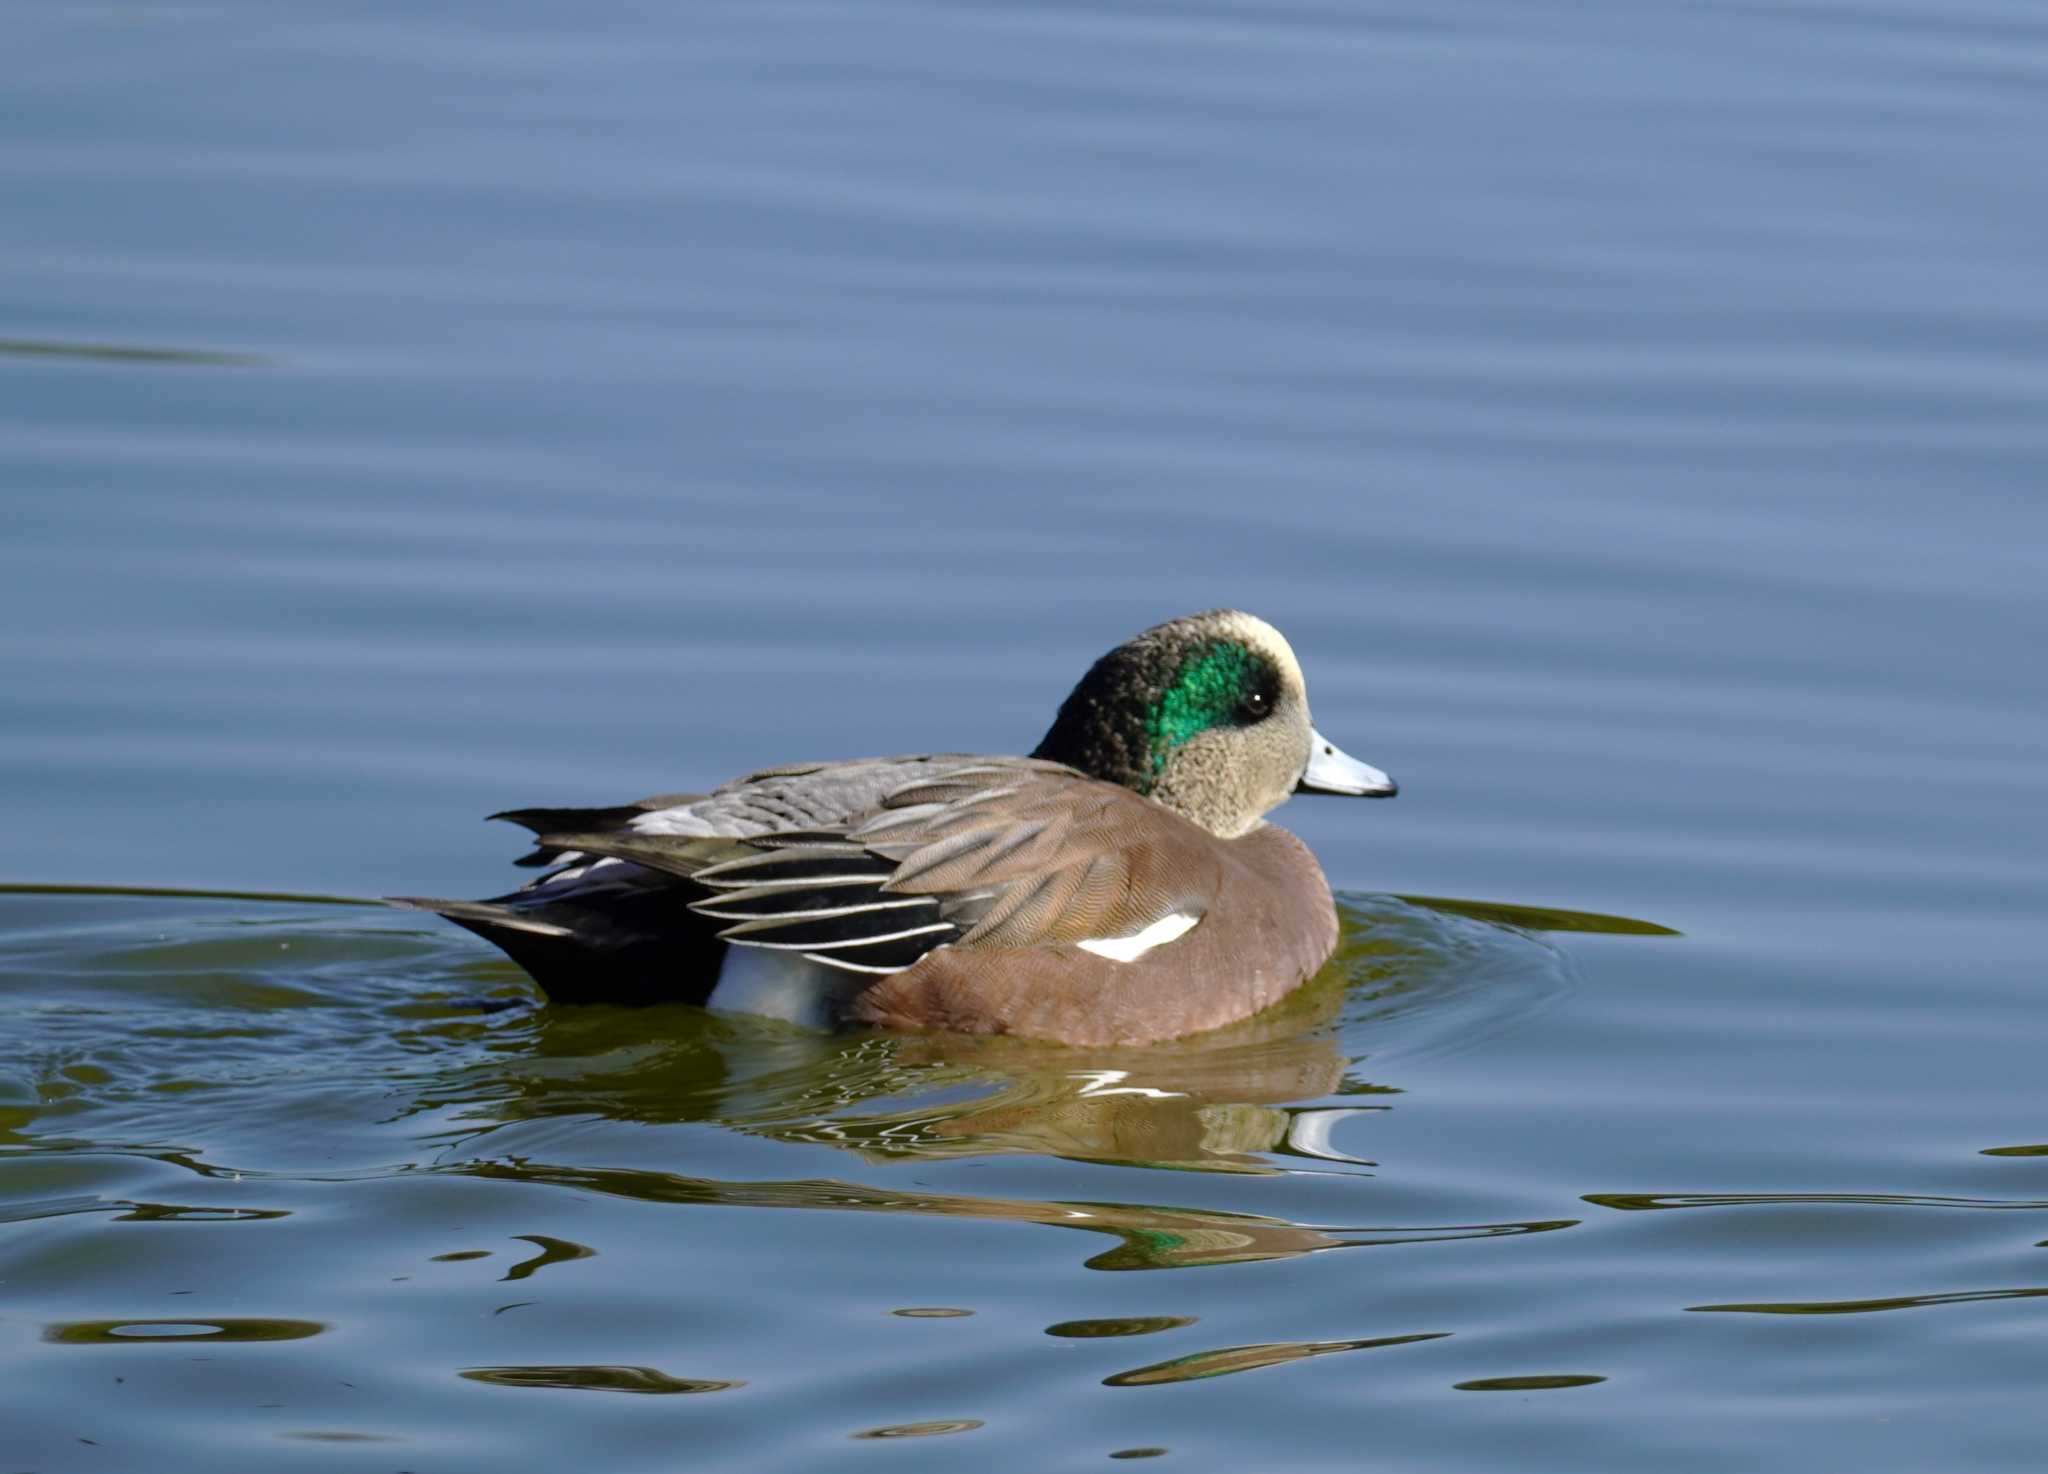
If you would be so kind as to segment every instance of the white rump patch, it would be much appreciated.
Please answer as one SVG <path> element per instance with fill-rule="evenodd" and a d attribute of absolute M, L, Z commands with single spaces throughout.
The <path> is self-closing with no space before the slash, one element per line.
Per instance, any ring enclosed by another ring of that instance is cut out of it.
<path fill-rule="evenodd" d="M 784 952 L 734 944 L 727 949 L 716 985 L 705 1003 L 709 1009 L 746 1013 L 780 1019 L 807 1028 L 830 1031 L 836 1023 L 836 1005 L 848 976 L 816 961 Z"/>
<path fill-rule="evenodd" d="M 1076 944 L 1083 949 L 1118 962 L 1132 962 L 1157 947 L 1172 941 L 1194 928 L 1201 919 L 1199 913 L 1173 913 L 1150 924 L 1138 932 L 1124 937 L 1082 940 Z"/>

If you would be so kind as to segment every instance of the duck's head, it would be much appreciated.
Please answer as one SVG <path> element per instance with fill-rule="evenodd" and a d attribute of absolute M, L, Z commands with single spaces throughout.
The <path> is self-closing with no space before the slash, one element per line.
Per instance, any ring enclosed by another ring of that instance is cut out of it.
<path fill-rule="evenodd" d="M 1386 774 L 1346 755 L 1315 731 L 1300 668 L 1286 640 L 1270 624 L 1237 610 L 1213 610 L 1155 626 L 1099 658 L 1066 700 L 1033 756 L 1060 762 L 1154 798 L 1222 838 L 1243 834 L 1296 790 L 1374 797 L 1392 797 L 1398 788 Z"/>

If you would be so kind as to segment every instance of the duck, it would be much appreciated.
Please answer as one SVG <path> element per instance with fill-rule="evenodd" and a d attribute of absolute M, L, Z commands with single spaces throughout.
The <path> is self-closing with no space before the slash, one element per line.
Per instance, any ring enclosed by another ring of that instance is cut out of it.
<path fill-rule="evenodd" d="M 686 1002 L 810 1027 L 1010 1035 L 1070 1045 L 1138 1045 L 1219 1028 L 1269 1008 L 1315 975 L 1335 949 L 1339 929 L 1331 888 L 1308 846 L 1264 817 L 1296 792 L 1379 798 L 1398 793 L 1389 775 L 1344 753 L 1314 728 L 1300 663 L 1277 628 L 1239 609 L 1213 609 L 1147 628 L 1092 663 L 1028 757 L 945 753 L 764 767 L 701 793 L 668 793 L 612 807 L 515 808 L 492 816 L 531 830 L 535 849 L 517 862 L 543 873 L 512 893 L 478 901 L 393 896 L 392 905 L 433 912 L 491 941 L 530 975 L 551 1004 Z"/>

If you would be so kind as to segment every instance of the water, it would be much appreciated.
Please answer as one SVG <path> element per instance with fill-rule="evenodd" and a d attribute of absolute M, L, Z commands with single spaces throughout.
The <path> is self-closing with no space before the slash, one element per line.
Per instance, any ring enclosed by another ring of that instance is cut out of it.
<path fill-rule="evenodd" d="M 0 106 L 0 775 L 10 832 L 0 895 L 0 1350 L 9 1470 L 962 1467 L 1258 1469 L 2033 1468 L 2048 1364 L 2048 1116 L 2042 1091 L 2044 607 L 2048 22 L 2012 1 L 1673 5 L 617 5 L 587 17 L 536 6 L 15 3 L 0 22 L 12 78 Z M 1027 750 L 1086 661 L 1143 624 L 1218 603 L 1255 609 L 1294 638 L 1323 731 L 1403 782 L 1397 803 L 1288 805 L 1343 896 L 1345 951 L 1303 997 L 1225 1035 L 1133 1052 L 816 1035 L 686 1009 L 549 1011 L 492 951 L 431 919 L 311 899 L 500 889 L 517 837 L 473 820 L 508 803 L 607 803 L 788 759 L 926 749 Z M 1680 935 L 1616 932 L 1554 910 L 1644 919 Z"/>

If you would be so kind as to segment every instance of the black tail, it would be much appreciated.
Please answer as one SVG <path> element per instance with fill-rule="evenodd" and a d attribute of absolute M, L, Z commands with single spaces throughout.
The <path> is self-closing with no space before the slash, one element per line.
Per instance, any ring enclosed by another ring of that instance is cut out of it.
<path fill-rule="evenodd" d="M 526 827 L 537 836 L 568 831 L 606 831 L 625 828 L 632 819 L 645 812 L 690 803 L 704 796 L 696 794 L 664 794 L 650 797 L 628 805 L 592 808 L 536 807 L 503 811 L 487 816 L 493 820 L 504 820 Z M 536 868 L 555 864 L 564 855 L 562 848 L 538 841 L 536 849 L 515 861 L 517 865 Z"/>
<path fill-rule="evenodd" d="M 553 1003 L 610 1003 L 703 1002 L 715 985 L 725 948 L 708 923 L 687 908 L 704 890 L 672 877 L 643 871 L 646 882 L 593 888 L 545 900 L 520 892 L 485 902 L 402 896 L 388 899 L 393 906 L 437 913 L 493 943 L 528 973 Z"/>

